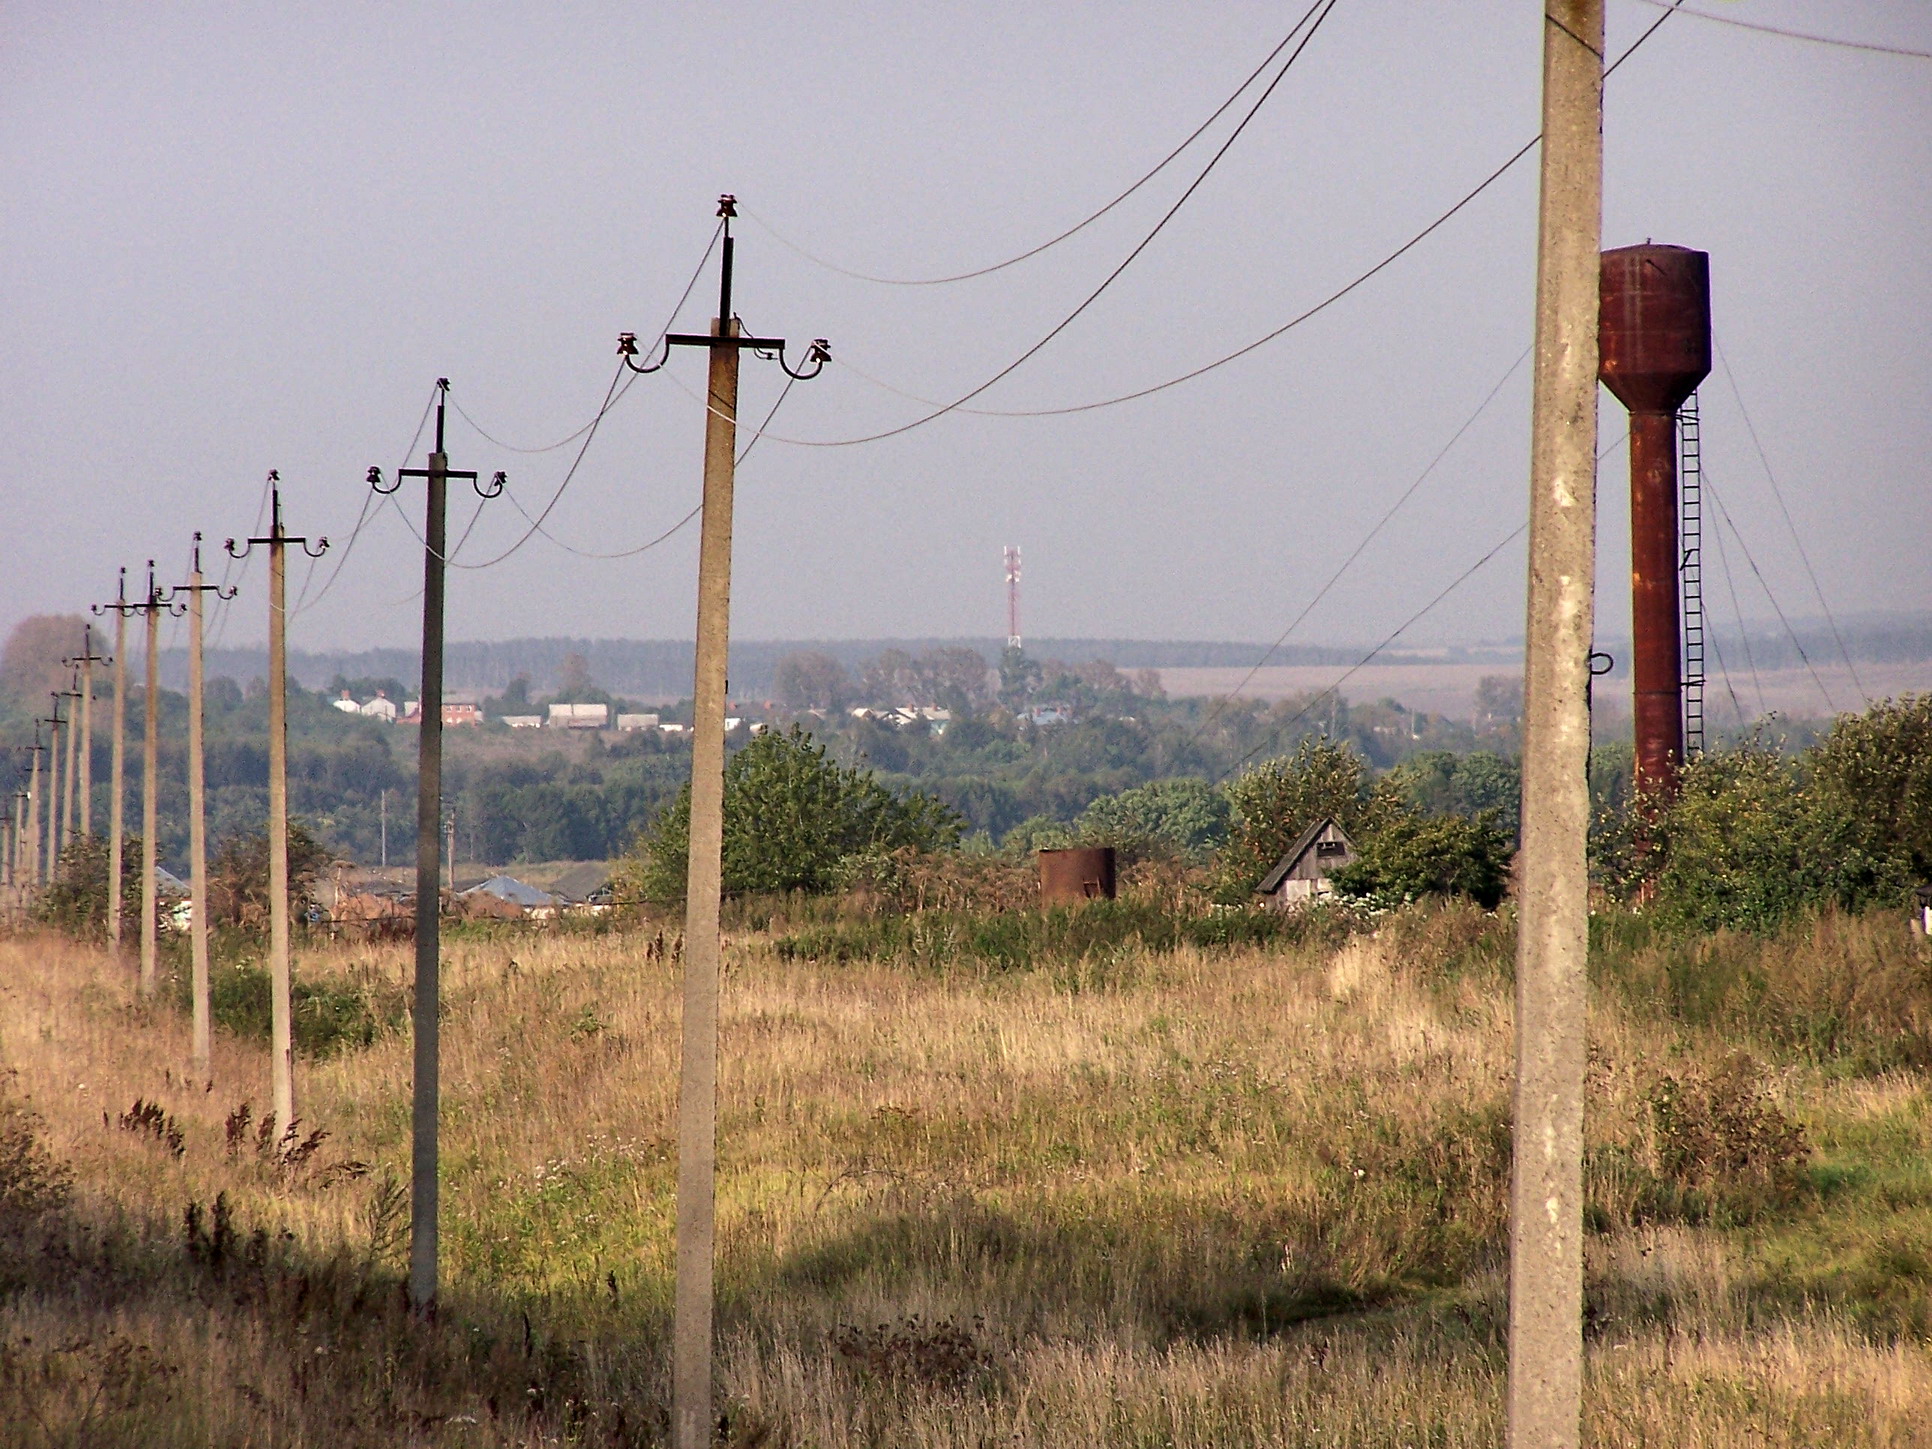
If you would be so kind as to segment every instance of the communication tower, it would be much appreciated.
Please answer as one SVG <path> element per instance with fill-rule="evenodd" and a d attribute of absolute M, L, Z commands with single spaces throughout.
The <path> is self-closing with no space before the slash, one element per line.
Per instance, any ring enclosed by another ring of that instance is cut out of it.
<path fill-rule="evenodd" d="M 1008 598 L 1008 630 L 1007 647 L 1014 649 L 1021 648 L 1020 606 L 1021 551 L 1018 546 L 1007 546 L 1004 551 L 1004 564 Z"/>

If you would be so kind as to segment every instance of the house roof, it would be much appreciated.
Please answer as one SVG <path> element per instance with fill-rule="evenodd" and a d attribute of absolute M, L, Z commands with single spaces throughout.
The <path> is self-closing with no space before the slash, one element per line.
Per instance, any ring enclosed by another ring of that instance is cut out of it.
<path fill-rule="evenodd" d="M 464 896 L 483 893 L 526 907 L 547 906 L 556 903 L 551 895 L 527 883 L 510 876 L 500 874 L 489 878 L 472 888 L 458 893 Z"/>
<path fill-rule="evenodd" d="M 1333 817 L 1322 817 L 1307 829 L 1283 855 L 1257 888 L 1257 893 L 1268 894 L 1278 889 L 1283 880 L 1314 844 L 1326 829 L 1332 826 L 1336 833 L 1352 852 L 1355 848 L 1353 841 Z"/>
<path fill-rule="evenodd" d="M 582 901 L 610 882 L 611 874 L 609 866 L 602 862 L 584 862 L 573 866 L 553 879 L 552 888 L 554 895 L 567 901 Z"/>

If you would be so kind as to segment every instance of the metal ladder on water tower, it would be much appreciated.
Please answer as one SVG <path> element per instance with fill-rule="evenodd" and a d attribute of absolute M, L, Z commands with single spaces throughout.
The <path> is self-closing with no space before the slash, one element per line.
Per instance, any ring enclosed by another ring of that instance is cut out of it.
<path fill-rule="evenodd" d="M 1701 438 L 1697 395 L 1693 392 L 1678 413 L 1680 540 L 1680 597 L 1682 613 L 1684 746 L 1687 760 L 1705 751 L 1706 624 L 1701 583 Z"/>

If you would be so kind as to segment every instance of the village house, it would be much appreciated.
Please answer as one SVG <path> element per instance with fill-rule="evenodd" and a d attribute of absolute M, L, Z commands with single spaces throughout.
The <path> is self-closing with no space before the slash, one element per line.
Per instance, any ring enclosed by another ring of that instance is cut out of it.
<path fill-rule="evenodd" d="M 1291 911 L 1333 893 L 1330 873 L 1356 861 L 1360 855 L 1351 839 L 1337 822 L 1327 816 L 1310 826 L 1289 848 L 1258 886 L 1256 893 L 1273 909 Z"/>
<path fill-rule="evenodd" d="M 548 725 L 552 727 L 601 730 L 608 727 L 610 720 L 610 710 L 607 703 L 551 703 L 548 707 Z"/>

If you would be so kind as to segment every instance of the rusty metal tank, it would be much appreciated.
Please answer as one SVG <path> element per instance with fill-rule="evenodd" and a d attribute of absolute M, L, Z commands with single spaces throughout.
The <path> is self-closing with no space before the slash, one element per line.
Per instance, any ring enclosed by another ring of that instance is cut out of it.
<path fill-rule="evenodd" d="M 1116 895 L 1116 856 L 1113 847 L 1044 849 L 1038 853 L 1042 907 L 1077 904 L 1098 899 L 1114 899 Z"/>
<path fill-rule="evenodd" d="M 1639 794 L 1657 803 L 1672 796 L 1684 753 L 1677 477 L 1677 411 L 1710 371 L 1709 254 L 1682 247 L 1648 243 L 1604 252 L 1600 263 L 1599 378 L 1630 411 L 1630 452 L 1635 773 Z"/>

